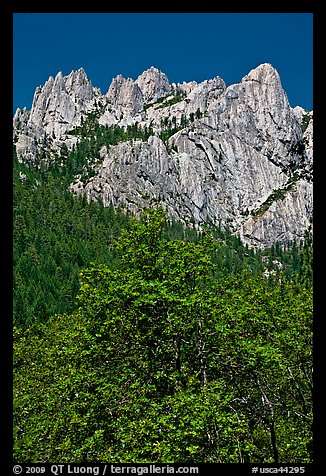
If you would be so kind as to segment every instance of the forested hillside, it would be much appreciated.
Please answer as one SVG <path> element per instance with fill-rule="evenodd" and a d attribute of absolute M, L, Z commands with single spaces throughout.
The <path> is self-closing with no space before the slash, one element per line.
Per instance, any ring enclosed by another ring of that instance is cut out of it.
<path fill-rule="evenodd" d="M 72 176 L 82 170 L 86 163 L 85 156 L 93 146 L 87 139 L 70 152 L 65 150 L 66 158 L 65 168 L 58 166 L 59 159 L 50 166 L 44 166 L 40 169 L 21 163 L 14 156 L 14 204 L 13 208 L 14 230 L 14 322 L 19 325 L 29 325 L 33 320 L 44 321 L 55 313 L 69 311 L 74 308 L 74 300 L 79 288 L 79 271 L 90 263 L 96 261 L 114 267 L 119 261 L 113 243 L 123 229 L 128 229 L 134 219 L 131 214 L 113 206 L 104 209 L 103 204 L 92 201 L 88 204 L 84 197 L 76 196 L 69 192 L 68 187 Z M 281 270 L 286 278 L 302 284 L 310 284 L 312 277 L 312 248 L 311 237 L 307 233 L 306 240 L 300 245 L 291 242 L 285 247 L 277 243 L 271 249 L 256 251 L 244 245 L 226 229 L 209 228 L 219 243 L 219 249 L 214 251 L 214 260 L 219 260 L 219 272 L 223 275 L 234 274 L 245 268 L 254 276 L 268 275 L 272 276 Z M 165 236 L 174 239 L 196 241 L 200 240 L 200 234 L 178 222 L 167 222 L 164 232 Z"/>
<path fill-rule="evenodd" d="M 71 176 L 80 165 L 75 150 L 67 153 L 65 169 L 55 164 L 39 170 L 14 161 L 14 459 L 20 462 L 198 462 L 309 462 L 312 458 L 312 244 L 309 234 L 301 244 L 275 245 L 270 249 L 256 251 L 244 245 L 227 230 L 204 228 L 200 234 L 169 219 L 161 208 L 145 210 L 138 219 L 120 210 L 74 196 L 67 190 Z"/>

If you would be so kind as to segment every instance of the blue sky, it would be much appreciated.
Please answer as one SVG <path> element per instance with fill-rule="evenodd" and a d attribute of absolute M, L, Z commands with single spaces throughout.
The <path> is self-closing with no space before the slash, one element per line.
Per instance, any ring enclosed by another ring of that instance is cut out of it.
<path fill-rule="evenodd" d="M 83 66 L 93 85 L 100 88 L 103 94 L 107 92 L 112 78 L 119 74 L 134 79 L 150 66 L 156 66 L 165 72 L 171 82 L 194 81 L 198 82 L 218 76 L 222 77 L 228 85 L 239 82 L 249 71 L 262 63 L 271 63 L 279 72 L 283 86 L 293 107 L 298 104 L 307 109 L 312 109 L 313 79 L 313 15 L 308 13 L 93 13 L 89 14 L 79 13 L 15 13 L 14 18 L 14 109 L 25 106 L 30 109 L 35 88 L 60 71 L 65 75 Z"/>

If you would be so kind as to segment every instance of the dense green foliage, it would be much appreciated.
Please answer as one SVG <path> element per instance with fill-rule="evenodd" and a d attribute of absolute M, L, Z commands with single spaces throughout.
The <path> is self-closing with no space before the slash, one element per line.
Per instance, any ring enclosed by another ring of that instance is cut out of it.
<path fill-rule="evenodd" d="M 47 319 L 56 312 L 70 312 L 79 286 L 78 277 L 80 269 L 95 259 L 102 263 L 109 263 L 113 266 L 115 255 L 109 251 L 112 241 L 129 222 L 129 215 L 110 206 L 107 210 L 100 203 L 87 203 L 86 199 L 73 196 L 67 188 L 77 174 L 83 182 L 87 180 L 94 174 L 99 151 L 103 145 L 110 146 L 122 141 L 138 139 L 145 140 L 153 133 L 149 128 L 142 129 L 136 124 L 123 128 L 116 126 L 108 127 L 98 124 L 97 119 L 101 113 L 100 108 L 87 116 L 82 125 L 72 130 L 71 134 L 78 137 L 78 143 L 70 150 L 62 143 L 60 152 L 49 158 L 42 149 L 35 164 L 19 163 L 14 153 L 14 205 L 13 209 L 14 225 L 14 322 L 19 325 Z"/>
<path fill-rule="evenodd" d="M 140 127 L 138 123 L 132 124 L 124 128 L 117 125 L 111 126 L 100 125 L 96 119 L 98 112 L 94 112 L 89 114 L 82 125 L 71 130 L 69 134 L 78 137 L 78 141 L 75 147 L 69 152 L 67 149 L 61 150 L 57 162 L 64 158 L 65 165 L 64 169 L 60 173 L 65 173 L 72 177 L 77 174 L 80 174 L 82 180 L 86 180 L 95 173 L 94 164 L 96 167 L 96 160 L 100 155 L 100 149 L 104 146 L 112 146 L 125 141 L 140 140 L 145 141 L 153 134 L 153 130 L 149 127 L 145 126 L 144 128 Z"/>
<path fill-rule="evenodd" d="M 277 246 L 263 256 L 248 249 L 222 231 L 206 232 L 192 239 L 191 234 L 180 237 L 179 228 L 167 226 L 165 212 L 147 210 L 139 220 L 129 217 L 128 226 L 122 227 L 110 243 L 110 252 L 81 271 L 75 310 L 69 314 L 57 314 L 44 323 L 37 321 L 26 329 L 15 327 L 14 354 L 15 460 L 25 462 L 70 462 L 93 461 L 136 462 L 284 462 L 302 463 L 311 461 L 312 402 L 311 398 L 312 336 L 311 244 L 307 241 L 303 246 L 285 250 Z M 270 262 L 270 271 L 276 273 L 264 278 L 259 267 Z M 113 254 L 116 266 L 107 258 Z M 225 255 L 229 248 L 229 262 Z M 279 267 L 280 259 L 286 266 Z"/>
<path fill-rule="evenodd" d="M 14 224 L 13 228 L 14 248 L 13 252 L 14 268 L 14 295 L 13 308 L 15 324 L 27 325 L 34 321 L 45 320 L 55 313 L 70 311 L 79 286 L 78 277 L 80 269 L 93 260 L 108 264 L 114 260 L 114 254 L 108 252 L 112 241 L 128 223 L 129 219 L 127 215 L 110 207 L 106 209 L 101 205 L 93 202 L 88 204 L 86 200 L 72 195 L 68 190 L 66 177 L 49 170 L 37 173 L 26 166 L 15 161 L 14 174 L 14 205 L 13 210 Z M 21 180 L 18 173 L 24 173 L 26 178 Z"/>
<path fill-rule="evenodd" d="M 87 118 L 82 125 L 70 131 L 70 135 L 76 135 L 85 138 L 96 146 L 98 151 L 103 145 L 115 145 L 120 142 L 134 139 L 147 140 L 153 133 L 152 129 L 147 127 L 141 128 L 138 123 L 129 125 L 125 128 L 117 125 L 111 126 L 105 126 L 98 123 L 93 115 L 89 114 Z"/>
<path fill-rule="evenodd" d="M 20 164 L 14 156 L 14 456 L 20 462 L 70 462 L 93 461 L 137 462 L 288 462 L 301 463 L 311 461 L 312 271 L 312 246 L 310 234 L 302 244 L 290 243 L 285 247 L 278 244 L 263 252 L 251 250 L 225 228 L 209 227 L 201 234 L 176 222 L 169 223 L 163 210 L 146 210 L 139 220 L 122 211 L 72 195 L 67 188 L 77 173 L 86 181 L 94 172 L 100 148 L 126 140 L 146 140 L 153 132 L 135 125 L 125 128 L 100 126 L 97 122 L 98 111 L 87 117 L 81 126 L 70 132 L 78 137 L 77 145 L 70 152 L 64 145 L 49 164 L 40 156 L 36 164 Z M 163 119 L 161 136 L 164 141 L 202 115 L 199 110 L 187 117 Z M 281 199 L 287 190 L 280 189 L 273 199 Z"/>
<path fill-rule="evenodd" d="M 74 196 L 67 189 L 75 173 L 79 173 L 85 165 L 85 157 L 89 152 L 82 141 L 72 152 L 63 151 L 61 157 L 65 158 L 65 167 L 61 167 L 56 163 L 38 170 L 14 160 L 14 320 L 15 324 L 28 325 L 33 321 L 46 320 L 55 313 L 63 313 L 72 311 L 74 307 L 74 300 L 79 288 L 78 273 L 93 260 L 114 267 L 119 265 L 112 243 L 122 230 L 130 225 L 130 216 L 111 206 L 106 209 L 99 203 L 87 203 L 86 199 Z M 220 242 L 220 247 L 212 255 L 214 260 L 219 262 L 219 275 L 235 274 L 245 269 L 255 276 L 261 275 L 265 268 L 274 273 L 278 273 L 280 262 L 288 279 L 311 282 L 311 244 L 299 247 L 292 245 L 288 251 L 277 246 L 264 254 L 249 249 L 227 231 L 215 229 L 213 234 Z M 173 222 L 165 230 L 165 235 L 171 239 L 199 240 L 199 236 L 195 231 L 184 227 L 180 223 Z M 24 174 L 27 179 L 21 179 L 19 174 Z"/>
<path fill-rule="evenodd" d="M 161 128 L 160 137 L 165 143 L 168 139 L 179 131 L 187 127 L 195 121 L 195 119 L 200 119 L 203 115 L 201 111 L 197 109 L 196 113 L 191 112 L 187 118 L 185 114 L 182 114 L 180 120 L 177 120 L 176 116 L 174 116 L 170 119 L 167 117 L 162 118 L 161 123 Z"/>

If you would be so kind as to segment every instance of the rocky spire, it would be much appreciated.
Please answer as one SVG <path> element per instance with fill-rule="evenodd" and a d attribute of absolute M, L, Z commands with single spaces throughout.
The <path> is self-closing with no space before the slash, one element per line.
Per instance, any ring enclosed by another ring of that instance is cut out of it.
<path fill-rule="evenodd" d="M 301 240 L 310 225 L 312 217 L 312 171 L 313 131 L 312 114 L 299 108 L 291 109 L 277 72 L 271 64 L 263 64 L 252 70 L 237 84 L 227 86 L 219 76 L 199 83 L 194 82 L 170 85 L 166 75 L 152 66 L 135 80 L 119 75 L 113 79 L 107 94 L 103 96 L 93 87 L 82 69 L 65 76 L 59 73 L 36 90 L 31 111 L 17 109 L 14 119 L 15 143 L 19 160 L 37 160 L 39 150 L 51 151 L 54 143 L 58 148 L 64 142 L 70 148 L 73 139 L 65 134 L 92 111 L 98 110 L 96 103 L 103 105 L 102 115 L 97 118 L 100 124 L 124 126 L 137 123 L 138 127 L 154 131 L 148 140 L 136 140 L 119 144 L 101 149 L 101 161 L 88 181 L 76 179 L 71 185 L 71 190 L 108 205 L 122 206 L 134 212 L 159 201 L 169 212 L 170 217 L 200 225 L 207 222 L 229 227 L 251 246 L 270 246 L 276 241 Z"/>
<path fill-rule="evenodd" d="M 130 78 L 126 79 L 121 75 L 119 75 L 113 79 L 106 96 L 110 104 L 123 107 L 128 109 L 133 115 L 142 109 L 144 104 L 142 92 L 137 83 Z"/>
<path fill-rule="evenodd" d="M 91 84 L 84 70 L 82 68 L 77 71 L 73 71 L 67 76 L 63 76 L 61 71 L 54 77 L 50 77 L 43 87 L 39 87 L 36 89 L 29 118 L 29 124 L 32 125 L 42 127 L 46 133 L 60 138 L 66 131 L 79 124 L 82 116 L 92 107 L 96 96 L 98 94 Z"/>
<path fill-rule="evenodd" d="M 152 103 L 156 101 L 160 98 L 166 95 L 172 89 L 167 77 L 161 70 L 152 66 L 136 78 L 136 83 L 139 87 L 142 92 L 144 103 Z"/>

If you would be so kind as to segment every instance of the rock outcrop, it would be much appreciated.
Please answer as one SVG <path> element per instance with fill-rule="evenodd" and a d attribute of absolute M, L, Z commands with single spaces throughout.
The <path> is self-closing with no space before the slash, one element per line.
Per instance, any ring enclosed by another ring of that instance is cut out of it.
<path fill-rule="evenodd" d="M 31 111 L 17 110 L 14 119 L 14 131 L 17 153 L 21 160 L 34 160 L 40 148 L 49 152 L 53 146 L 65 142 L 69 148 L 77 139 L 66 134 L 80 124 L 90 111 L 97 111 L 97 119 L 100 124 L 108 126 L 137 124 L 139 128 L 151 128 L 153 134 L 146 140 L 132 140 L 102 147 L 94 174 L 86 181 L 77 176 L 70 187 L 74 193 L 85 194 L 89 200 L 101 201 L 106 205 L 122 206 L 136 213 L 144 207 L 159 203 L 167 208 L 169 216 L 199 226 L 206 222 L 229 227 L 251 246 L 263 247 L 278 242 L 302 240 L 312 221 L 312 184 L 313 122 L 312 114 L 299 107 L 291 108 L 277 72 L 270 64 L 263 64 L 254 69 L 237 84 L 227 87 L 219 76 L 203 82 L 170 84 L 165 74 L 152 66 L 135 80 L 124 78 L 120 75 L 114 78 L 105 97 L 93 87 L 82 69 L 63 78 L 60 73 L 36 91 Z"/>
<path fill-rule="evenodd" d="M 33 161 L 39 157 L 42 150 L 45 152 L 52 148 L 55 151 L 64 138 L 66 133 L 76 126 L 81 124 L 82 119 L 86 117 L 88 113 L 94 109 L 97 100 L 102 98 L 100 91 L 92 86 L 83 68 L 75 71 L 64 77 L 60 71 L 55 78 L 50 77 L 44 85 L 37 88 L 34 95 L 31 111 L 27 112 L 25 108 L 22 110 L 18 109 L 15 114 L 14 119 L 14 139 L 16 143 L 16 149 L 18 157 L 22 160 Z"/>
<path fill-rule="evenodd" d="M 156 68 L 152 67 L 145 71 L 137 78 L 135 82 L 139 87 L 142 92 L 144 103 L 152 103 L 156 101 L 160 98 L 166 95 L 171 89 L 171 84 L 170 86 L 167 76 L 163 72 Z"/>
<path fill-rule="evenodd" d="M 143 95 L 141 90 L 137 83 L 130 78 L 126 79 L 121 75 L 119 75 L 113 79 L 106 96 L 110 104 L 111 104 L 117 107 L 125 108 L 129 110 L 132 115 L 138 112 L 143 109 L 144 103 Z"/>

